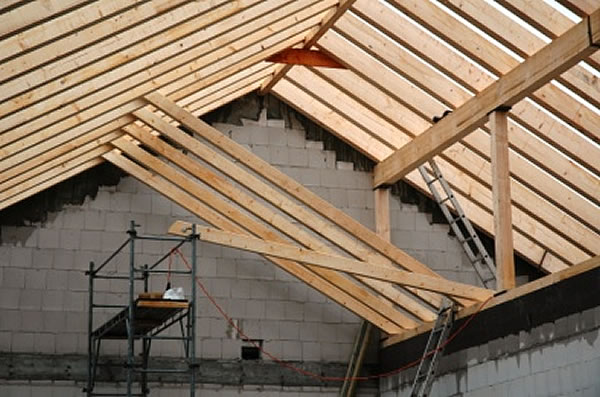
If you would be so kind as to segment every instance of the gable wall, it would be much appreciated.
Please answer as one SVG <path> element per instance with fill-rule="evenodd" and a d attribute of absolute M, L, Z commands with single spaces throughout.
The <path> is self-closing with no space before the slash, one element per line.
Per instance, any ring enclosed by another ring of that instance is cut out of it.
<path fill-rule="evenodd" d="M 140 233 L 163 234 L 174 220 L 196 220 L 188 212 L 130 177 L 124 177 L 115 187 L 101 187 L 95 199 L 86 199 L 82 205 L 71 205 L 49 216 L 47 222 L 25 226 L 2 226 L 0 253 L 0 353 L 87 354 L 87 278 L 84 274 L 90 261 L 103 262 L 127 237 L 125 232 L 131 219 L 141 225 Z M 266 340 L 264 348 L 282 359 L 347 363 L 360 320 L 354 315 L 307 286 L 255 255 L 221 247 L 199 243 L 199 273 L 208 289 L 231 316 L 239 322 L 250 337 Z M 337 162 L 334 152 L 324 150 L 320 142 L 307 141 L 302 130 L 284 128 L 282 120 L 263 120 L 258 122 L 246 121 L 246 127 L 220 123 L 215 126 L 367 226 L 373 228 L 373 206 L 372 177 L 371 173 L 354 171 L 351 163 Z M 416 206 L 403 204 L 392 198 L 392 241 L 449 278 L 474 283 L 476 277 L 455 239 L 447 235 L 448 226 L 429 224 L 429 215 L 419 212 Z M 204 359 L 237 360 L 240 356 L 241 340 L 232 338 L 232 331 L 205 298 L 200 297 L 198 314 L 198 356 Z M 170 249 L 170 245 L 142 242 L 136 257 L 137 263 L 152 263 Z M 0 395 L 26 395 L 46 390 L 44 384 L 12 383 L 0 380 Z M 126 300 L 126 284 L 112 281 L 97 284 L 103 299 L 116 303 Z M 337 389 L 276 388 L 269 392 L 281 396 L 306 391 L 306 395 L 336 395 Z M 181 354 L 179 346 L 163 345 L 154 350 L 154 354 L 168 356 Z M 110 343 L 103 347 L 105 354 L 125 354 L 126 343 Z M 62 388 L 61 395 L 79 395 L 82 386 L 68 383 L 54 385 Z M 239 388 L 218 388 L 207 386 L 216 395 L 227 395 Z M 152 290 L 164 290 L 165 280 L 161 278 L 152 285 Z M 128 263 L 121 257 L 122 267 Z"/>

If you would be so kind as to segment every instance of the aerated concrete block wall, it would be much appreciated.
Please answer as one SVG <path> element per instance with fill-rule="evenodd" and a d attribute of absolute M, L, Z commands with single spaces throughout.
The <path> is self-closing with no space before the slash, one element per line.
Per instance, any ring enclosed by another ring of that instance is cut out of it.
<path fill-rule="evenodd" d="M 439 375 L 434 382 L 430 397 L 510 397 L 514 396 L 525 397 L 600 397 L 600 307 L 585 310 L 532 329 L 491 341 L 487 343 L 450 354 L 440 359 Z M 413 368 L 393 377 L 380 381 L 380 392 L 383 397 L 400 397 L 409 396 L 416 369 Z"/>
<path fill-rule="evenodd" d="M 84 273 L 90 261 L 101 264 L 126 238 L 130 219 L 141 225 L 139 232 L 147 234 L 165 234 L 170 224 L 179 219 L 194 221 L 196 217 L 131 177 L 125 177 L 115 187 L 102 187 L 94 199 L 89 198 L 80 206 L 68 206 L 56 213 L 51 213 L 45 223 L 18 227 L 3 226 L 1 231 L 0 262 L 0 352 L 61 354 L 87 354 L 88 280 Z M 264 340 L 264 348 L 278 357 L 288 360 L 343 362 L 348 360 L 360 319 L 324 296 L 256 255 L 203 243 L 199 243 L 199 274 L 207 288 L 250 337 Z M 281 121 L 265 120 L 242 126 L 220 124 L 215 127 L 372 229 L 374 213 L 371 173 L 353 171 L 352 164 L 337 162 L 334 152 L 324 150 L 320 142 L 305 141 L 304 131 L 285 129 Z M 429 225 L 428 215 L 417 211 L 415 206 L 402 204 L 392 198 L 392 241 L 446 276 L 460 281 L 475 282 L 475 276 L 455 239 L 448 236 L 448 226 Z M 199 291 L 197 352 L 199 357 L 209 359 L 239 359 L 242 341 Z M 110 303 L 125 303 L 127 298 L 127 283 L 113 280 L 97 282 L 100 300 Z M 169 250 L 171 244 L 143 242 L 136 249 L 136 263 L 152 263 Z M 165 343 L 155 348 L 154 355 L 181 355 L 181 346 Z M 113 342 L 102 346 L 105 354 L 125 354 L 125 343 Z M 164 278 L 152 283 L 152 290 L 163 290 L 166 282 Z M 4 396 L 16 386 L 4 383 L 0 388 L 0 395 Z M 121 271 L 127 268 L 127 254 L 117 258 Z M 96 325 L 107 319 L 109 314 L 97 317 Z M 33 385 L 30 393 L 37 396 L 37 386 Z M 174 260 L 173 266 L 184 266 L 180 261 Z M 213 390 L 205 395 L 219 394 Z"/>

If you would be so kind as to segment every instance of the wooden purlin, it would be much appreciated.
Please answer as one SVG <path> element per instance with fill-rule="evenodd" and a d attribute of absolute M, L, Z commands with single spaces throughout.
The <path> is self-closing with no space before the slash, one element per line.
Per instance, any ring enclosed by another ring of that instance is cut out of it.
<path fill-rule="evenodd" d="M 453 113 L 376 166 L 374 177 L 376 186 L 395 182 L 404 176 L 407 172 L 420 164 L 430 157 L 439 153 L 486 122 L 486 113 L 502 105 L 511 106 L 545 83 L 594 51 L 588 36 L 589 21 L 600 18 L 600 10 L 585 20 L 528 59 L 460 107 Z"/>
<path fill-rule="evenodd" d="M 522 57 L 527 58 L 546 45 L 545 41 L 526 29 L 516 22 L 488 3 L 471 0 L 444 0 L 443 3 L 456 13 Z M 571 88 L 576 94 L 597 107 L 600 103 L 600 92 L 594 86 L 594 75 L 580 65 L 576 65 L 555 79 Z M 564 101 L 564 107 L 569 107 L 573 98 L 569 98 L 569 101 Z"/>
<path fill-rule="evenodd" d="M 200 240 L 230 247 L 309 264 L 324 268 L 362 276 L 383 281 L 393 282 L 399 285 L 408 286 L 431 291 L 454 297 L 461 297 L 481 302 L 493 295 L 493 291 L 482 288 L 429 276 L 389 268 L 380 264 L 362 262 L 331 254 L 301 248 L 288 244 L 259 239 L 209 228 L 197 225 Z"/>
<path fill-rule="evenodd" d="M 455 164 L 466 164 L 464 168 L 457 171 L 444 160 L 440 160 L 440 165 L 452 172 L 445 172 L 449 181 L 462 192 L 467 192 L 475 202 L 491 211 L 492 207 L 490 186 L 491 182 L 491 173 L 488 161 L 483 161 L 475 155 L 470 156 L 468 151 L 458 149 L 456 152 L 446 151 L 443 157 L 447 158 Z M 377 118 L 364 108 L 360 112 L 357 104 L 354 110 L 350 107 L 353 100 L 345 96 L 334 96 L 336 89 L 332 87 L 319 85 L 320 78 L 314 74 L 303 73 L 303 68 L 295 68 L 288 74 L 287 79 L 296 78 L 296 85 L 313 91 L 315 96 L 321 100 L 335 105 L 336 110 L 346 107 L 345 115 L 357 124 L 361 124 L 373 134 L 383 135 L 380 131 L 385 130 L 396 139 L 395 149 L 408 140 L 406 136 L 402 139 L 403 134 L 390 124 L 383 124 L 382 120 L 377 124 L 365 124 Z M 526 189 L 516 182 L 512 183 L 516 188 L 521 205 L 516 211 L 518 216 L 517 225 L 523 230 L 529 230 L 543 243 L 551 245 L 556 239 L 561 240 L 549 227 L 556 227 L 556 222 L 564 217 L 564 213 L 557 211 L 558 218 L 547 217 L 543 210 L 555 208 Z M 566 228 L 560 232 L 567 233 L 573 232 L 570 239 L 580 235 L 581 240 L 565 241 L 561 244 L 556 244 L 560 253 L 574 263 L 580 262 L 588 255 L 572 244 L 582 244 L 591 252 L 599 248 L 600 236 L 573 222 L 573 228 Z M 536 220 L 527 216 L 521 209 L 528 211 L 527 206 L 540 207 L 531 209 L 536 212 L 536 218 L 540 217 L 547 220 L 546 226 L 538 225 Z M 477 170 L 477 177 L 483 183 L 488 184 L 483 186 L 465 174 L 471 170 Z M 482 134 L 479 141 L 488 140 L 482 144 L 489 148 L 489 135 Z M 369 95 L 370 101 L 376 102 L 380 99 L 378 95 Z M 351 79 L 353 86 L 352 90 L 359 84 L 356 79 Z M 359 94 L 364 96 L 368 95 L 368 91 L 360 89 Z M 400 125 L 406 117 L 398 116 Z M 579 234 L 572 231 L 583 229 Z M 388 117 L 395 118 L 396 114 Z"/>
<path fill-rule="evenodd" d="M 177 128 L 171 126 L 148 112 L 141 111 L 136 114 L 155 129 L 231 178 L 252 191 L 260 197 L 283 210 L 289 215 L 310 226 L 315 231 L 320 230 L 323 235 L 339 247 L 364 260 L 368 255 L 362 250 L 355 247 L 357 243 L 336 232 L 328 225 L 302 209 L 277 191 L 196 140 L 188 136 Z M 282 217 L 272 212 L 257 202 L 254 198 L 235 188 L 223 178 L 193 162 L 159 140 L 138 129 L 127 128 L 128 133 L 137 140 L 147 145 L 217 191 L 299 243 L 311 249 L 332 253 L 331 249 L 292 224 Z M 427 319 L 434 315 L 430 310 L 400 294 L 396 289 L 386 283 L 357 277 L 358 280 L 418 318 Z"/>
<path fill-rule="evenodd" d="M 328 31 L 335 23 L 353 4 L 357 0 L 339 0 L 339 3 L 336 8 L 330 11 L 323 19 L 322 23 L 307 35 L 302 48 L 310 50 L 314 46 L 324 33 Z M 287 72 L 291 69 L 293 65 L 283 65 L 274 72 L 272 77 L 264 81 L 259 92 L 262 95 L 266 95 L 278 81 L 280 81 Z"/>
<path fill-rule="evenodd" d="M 335 87 L 342 90 L 353 99 L 358 101 L 362 109 L 360 114 L 373 112 L 393 125 L 392 130 L 397 129 L 411 136 L 426 129 L 430 123 L 406 109 L 394 98 L 353 73 L 332 73 L 328 71 L 314 71 L 317 74 L 301 81 L 305 89 L 314 87 L 321 76 L 334 86 L 315 90 L 323 101 L 327 99 Z M 482 151 L 472 152 L 459 142 L 440 155 L 441 162 L 448 160 L 451 164 L 443 169 L 453 187 L 463 192 L 469 192 L 470 199 L 491 210 L 491 205 L 489 189 L 491 178 L 489 157 L 480 158 L 477 154 L 489 153 L 489 136 L 481 131 L 476 131 L 463 140 L 480 144 Z M 551 204 L 514 179 L 511 186 L 515 205 L 526 214 L 532 215 L 556 232 L 578 246 L 592 251 L 600 246 L 600 235 L 571 218 L 564 216 L 566 212 Z M 538 175 L 538 171 L 528 163 L 524 171 L 521 171 L 521 166 L 524 162 L 520 157 L 512 155 L 511 160 L 511 169 L 514 176 L 521 180 L 538 179 L 544 182 L 551 182 L 550 177 L 544 174 Z M 600 189 L 599 179 L 587 173 L 589 180 L 590 191 Z M 352 103 L 352 100 L 347 97 L 341 97 L 334 102 Z M 532 150 L 538 150 L 539 143 L 531 141 Z M 470 177 L 480 182 L 482 186 L 469 182 Z M 402 137 L 402 133 L 396 131 L 393 135 L 395 139 Z M 509 138 L 517 132 L 511 129 L 509 133 Z M 551 154 L 547 156 L 549 161 L 554 158 Z M 353 117 L 358 113 L 354 112 L 347 117 Z M 381 79 L 389 81 L 384 74 Z M 383 133 L 377 132 L 383 138 Z"/>
<path fill-rule="evenodd" d="M 223 230 L 244 234 L 252 233 L 260 237 L 280 241 L 284 240 L 264 226 L 253 220 L 213 194 L 204 189 L 197 183 L 160 160 L 149 154 L 144 155 L 142 150 L 124 140 L 120 140 L 116 143 L 126 150 L 128 154 L 150 166 L 158 174 L 151 174 L 126 158 L 111 152 L 103 156 L 108 160 L 176 202 L 211 224 Z M 334 272 L 315 268 L 309 269 L 293 262 L 270 257 L 265 257 L 272 262 L 298 277 L 361 316 L 367 315 L 381 329 L 388 329 L 395 333 L 402 328 L 408 328 L 412 325 L 416 324 L 388 305 L 344 277 Z M 157 181 L 159 175 L 165 178 L 166 186 Z M 331 286 L 335 286 L 335 290 L 343 291 L 343 294 L 331 293 Z M 364 306 L 368 307 L 369 314 L 365 313 Z M 325 281 L 330 288 L 324 287 Z M 362 302 L 358 306 L 355 302 Z"/>
<path fill-rule="evenodd" d="M 447 48 L 443 42 L 436 39 L 409 23 L 399 23 L 396 17 L 388 12 L 387 8 L 375 3 L 361 1 L 356 2 L 353 10 L 372 26 L 383 32 L 392 40 L 407 48 L 418 57 L 453 79 L 472 92 L 479 92 L 495 81 L 493 78 L 459 55 Z M 544 145 L 532 144 L 530 139 L 524 141 L 514 140 L 510 144 L 515 148 L 520 148 L 520 153 L 539 166 L 546 167 L 555 176 L 576 189 L 583 184 L 584 172 L 567 176 L 568 165 L 572 162 L 600 172 L 600 151 L 591 149 L 584 139 L 572 133 L 569 129 L 541 111 L 533 104 L 526 100 L 515 105 L 510 116 L 524 126 L 528 126 L 530 131 L 553 146 L 563 154 L 572 158 L 571 162 L 555 154 L 549 162 L 548 150 L 538 155 L 533 150 Z M 430 119 L 432 115 L 439 115 L 442 111 L 424 106 L 425 118 Z M 511 134 L 511 139 L 531 135 L 521 133 L 522 129 L 518 128 L 515 132 Z M 597 193 L 582 188 L 582 195 L 597 197 Z M 539 8 L 527 6 L 529 10 Z M 543 8 L 544 2 L 537 5 Z M 563 168 L 554 168 L 561 164 Z"/>
<path fill-rule="evenodd" d="M 542 269 L 546 269 L 546 262 L 553 258 L 554 264 L 552 269 L 561 269 L 567 267 L 567 264 L 556 258 L 543 247 L 529 237 L 517 231 L 515 233 L 515 246 L 519 253 L 532 262 L 539 265 Z M 292 104 L 296 104 L 298 111 L 305 112 L 310 117 L 314 117 L 315 107 L 323 105 L 320 102 L 309 96 L 299 88 L 283 79 L 274 89 L 274 93 L 285 101 Z M 493 234 L 493 219 L 491 212 L 484 210 L 477 205 L 471 202 L 469 198 L 458 191 L 455 191 L 455 195 L 462 205 L 465 212 L 469 214 L 470 219 L 489 234 Z M 347 120 L 343 130 L 339 129 L 340 124 L 333 123 L 331 118 L 324 118 L 321 122 L 331 131 L 338 134 L 342 139 L 350 134 L 359 133 L 357 126 Z M 407 175 L 407 180 L 420 189 L 422 192 L 427 193 L 428 189 L 419 173 L 415 170 Z M 336 114 L 330 109 L 329 114 Z M 546 271 L 550 271 L 549 267 Z"/>
<path fill-rule="evenodd" d="M 309 190 L 279 171 L 269 164 L 246 150 L 238 144 L 209 127 L 205 123 L 189 114 L 161 95 L 154 93 L 146 97 L 152 104 L 200 135 L 266 179 L 349 233 L 393 262 L 408 270 L 432 276 L 439 276 L 433 271 L 388 242 L 384 241 L 373 232 L 356 221 L 342 211 L 334 207 Z M 430 301 L 432 297 L 419 294 L 421 298 Z M 459 300 L 460 304 L 467 305 L 472 303 Z M 435 305 L 439 304 L 439 298 L 435 297 Z"/>

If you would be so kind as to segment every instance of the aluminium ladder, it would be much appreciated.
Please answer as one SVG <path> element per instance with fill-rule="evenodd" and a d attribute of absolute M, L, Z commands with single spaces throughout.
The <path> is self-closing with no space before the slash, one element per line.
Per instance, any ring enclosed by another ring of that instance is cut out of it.
<path fill-rule="evenodd" d="M 496 281 L 496 269 L 493 261 L 487 252 L 476 232 L 453 193 L 448 183 L 443 176 L 440 169 L 433 159 L 428 162 L 433 174 L 433 178 L 423 164 L 418 169 L 434 198 L 458 239 L 462 246 L 469 260 L 475 269 L 477 274 L 486 288 L 495 289 Z M 452 214 L 447 204 L 448 200 L 452 205 L 456 213 L 456 216 Z M 437 181 L 444 193 L 445 197 L 439 192 L 435 185 Z"/>
<path fill-rule="evenodd" d="M 427 344 L 417 370 L 416 376 L 413 381 L 410 397 L 424 397 L 428 396 L 433 383 L 438 362 L 438 357 L 442 355 L 448 336 L 453 324 L 454 318 L 454 303 L 448 306 L 442 305 L 438 312 L 438 315 L 428 339 Z"/>

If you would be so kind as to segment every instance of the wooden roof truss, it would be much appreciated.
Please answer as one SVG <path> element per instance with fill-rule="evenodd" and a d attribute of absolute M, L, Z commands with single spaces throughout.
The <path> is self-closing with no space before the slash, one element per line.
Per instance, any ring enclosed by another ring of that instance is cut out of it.
<path fill-rule="evenodd" d="M 486 299 L 490 291 L 444 280 L 431 270 L 197 118 L 252 91 L 271 92 L 376 162 L 375 187 L 403 178 L 427 194 L 425 183 L 414 168 L 434 156 L 472 222 L 488 234 L 494 234 L 489 112 L 502 105 L 510 105 L 508 128 L 514 250 L 550 274 L 600 254 L 600 65 L 600 11 L 588 0 L 541 2 L 532 8 L 527 0 L 385 0 L 209 1 L 169 0 L 70 0 L 66 1 L 6 1 L 0 7 L 0 210 L 103 162 L 111 162 L 198 216 L 213 228 L 202 228 L 201 239 L 256 252 L 387 332 L 397 333 L 431 320 L 443 294 L 464 306 Z M 319 49 L 348 69 L 337 69 L 273 64 L 265 60 L 289 48 Z M 455 112 L 436 125 L 430 120 L 449 108 Z M 194 139 L 180 130 L 180 124 L 195 133 Z M 173 231 L 181 234 L 188 225 L 174 225 Z"/>

